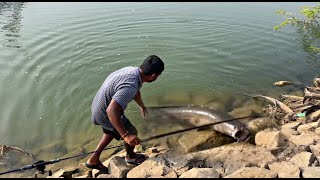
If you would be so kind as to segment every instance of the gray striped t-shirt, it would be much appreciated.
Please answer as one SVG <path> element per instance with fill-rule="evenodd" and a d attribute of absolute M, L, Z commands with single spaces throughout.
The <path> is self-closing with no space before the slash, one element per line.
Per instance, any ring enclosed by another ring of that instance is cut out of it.
<path fill-rule="evenodd" d="M 115 129 L 108 118 L 106 111 L 107 107 L 113 98 L 122 108 L 124 111 L 128 104 L 135 96 L 142 85 L 142 83 L 139 71 L 139 67 L 125 67 L 112 73 L 107 77 L 95 96 L 92 103 L 91 110 L 92 114 L 91 121 L 97 125 L 101 125 L 105 129 L 112 131 Z M 122 114 L 121 122 L 124 124 L 128 119 Z"/>

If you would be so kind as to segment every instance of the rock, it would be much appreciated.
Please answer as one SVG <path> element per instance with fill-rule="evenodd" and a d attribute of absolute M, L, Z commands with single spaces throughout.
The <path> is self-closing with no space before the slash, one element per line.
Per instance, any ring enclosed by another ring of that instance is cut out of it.
<path fill-rule="evenodd" d="M 205 160 L 206 164 L 210 163 L 214 164 L 214 162 L 220 162 L 224 163 L 225 172 L 227 176 L 228 175 L 241 168 L 251 166 L 265 167 L 268 164 L 273 162 L 278 159 L 273 155 L 265 148 L 252 145 L 253 144 L 241 143 L 233 143 L 226 145 L 222 146 L 211 149 L 201 151 L 188 154 L 189 159 Z"/>
<path fill-rule="evenodd" d="M 283 161 L 281 162 L 275 162 L 271 164 L 268 165 L 269 169 L 274 172 L 277 173 L 279 178 L 300 178 L 300 170 L 298 166 L 291 162 L 287 162 Z"/>
<path fill-rule="evenodd" d="M 101 174 L 96 177 L 97 178 L 117 178 L 109 174 Z"/>
<path fill-rule="evenodd" d="M 316 159 L 311 166 L 314 167 L 318 167 L 319 165 L 319 161 Z"/>
<path fill-rule="evenodd" d="M 298 146 L 305 145 L 307 146 L 313 144 L 315 140 L 316 140 L 320 137 L 317 137 L 313 134 L 307 134 L 295 135 L 294 136 L 295 132 L 294 128 L 298 128 L 298 125 L 302 123 L 299 122 L 292 122 L 294 123 L 289 123 L 282 126 L 281 131 L 282 134 L 291 142 Z"/>
<path fill-rule="evenodd" d="M 300 167 L 307 167 L 311 165 L 314 161 L 315 160 L 315 156 L 312 153 L 308 152 L 301 152 L 290 159 L 290 162 L 294 162 L 293 163 Z"/>
<path fill-rule="evenodd" d="M 311 122 L 313 123 L 309 123 L 302 125 L 300 125 L 297 129 L 297 131 L 301 134 L 314 134 L 314 130 L 317 128 L 318 124 L 318 122 Z"/>
<path fill-rule="evenodd" d="M 319 142 L 315 145 L 310 145 L 311 153 L 312 151 L 313 155 L 317 157 L 320 156 L 320 142 Z"/>
<path fill-rule="evenodd" d="M 211 168 L 194 168 L 190 170 L 189 170 L 182 174 L 179 178 L 219 178 L 220 176 L 218 172 Z"/>
<path fill-rule="evenodd" d="M 173 169 L 166 166 L 167 162 L 162 158 L 154 157 L 148 159 L 138 166 L 135 167 L 128 172 L 127 177 L 128 178 L 137 178 L 158 177 L 173 178 L 177 178 L 177 174 L 175 173 Z"/>
<path fill-rule="evenodd" d="M 238 107 L 235 108 L 230 112 L 228 114 L 234 117 L 240 117 L 249 116 L 253 114 L 261 112 L 261 108 L 258 105 L 250 103 L 245 103 L 247 104 L 242 104 Z"/>
<path fill-rule="evenodd" d="M 221 134 L 221 133 L 210 130 L 204 130 L 202 131 L 192 131 L 184 133 L 178 140 L 179 144 L 185 149 L 185 152 L 192 152 L 202 150 L 219 146 L 233 142 L 234 142 L 234 139 L 225 135 Z M 192 141 L 189 140 L 192 139 Z"/>
<path fill-rule="evenodd" d="M 266 129 L 257 133 L 255 137 L 255 142 L 257 146 L 265 147 L 266 148 L 270 150 L 272 149 L 276 149 L 278 147 L 284 146 L 286 142 L 285 141 L 285 137 L 281 132 L 277 130 L 273 130 L 269 128 L 270 129 Z"/>
<path fill-rule="evenodd" d="M 82 175 L 80 176 L 72 177 L 75 178 L 93 178 L 87 175 Z"/>
<path fill-rule="evenodd" d="M 167 152 L 171 150 L 167 147 L 163 146 L 158 146 L 156 147 L 152 147 L 145 150 L 145 152 L 148 156 L 149 157 L 155 157 L 159 156 L 159 155 Z"/>
<path fill-rule="evenodd" d="M 320 178 L 320 167 L 305 167 L 304 169 L 303 167 L 302 173 L 302 177 L 305 178 Z"/>
<path fill-rule="evenodd" d="M 289 122 L 291 123 L 287 123 L 281 126 L 283 127 L 280 128 L 285 129 L 291 129 L 296 130 L 299 125 L 301 125 L 301 122 Z"/>
<path fill-rule="evenodd" d="M 62 170 L 61 168 L 60 170 L 52 174 L 54 175 L 46 177 L 49 178 L 61 178 L 59 177 L 63 178 L 63 176 L 62 176 L 64 172 L 63 168 Z"/>
<path fill-rule="evenodd" d="M 185 172 L 191 168 L 189 168 L 190 163 L 189 158 L 183 155 L 178 155 L 174 153 L 165 153 L 161 155 L 160 154 L 159 158 L 163 158 L 166 162 L 166 164 L 176 172 L 177 176 L 179 176 L 183 174 Z"/>
<path fill-rule="evenodd" d="M 112 158 L 109 164 L 108 169 L 109 167 L 109 172 L 113 177 L 118 178 L 125 178 L 127 173 L 129 172 L 131 168 L 128 167 L 126 163 L 124 158 L 117 156 L 113 158 Z"/>
<path fill-rule="evenodd" d="M 222 167 L 220 168 L 218 168 L 214 169 L 213 167 L 214 170 L 219 173 L 220 177 L 224 178 L 226 176 L 225 171 L 226 170 Z"/>
<path fill-rule="evenodd" d="M 319 127 L 315 129 L 315 134 L 320 136 L 320 127 Z M 319 120 L 319 122 L 320 122 L 320 121 Z"/>
<path fill-rule="evenodd" d="M 79 172 L 79 169 L 77 168 L 71 167 L 67 167 L 69 168 L 61 169 L 58 171 L 52 174 L 54 175 L 48 177 L 52 178 L 56 178 L 60 177 L 67 178 L 72 178 L 72 175 Z"/>
<path fill-rule="evenodd" d="M 277 178 L 277 174 L 269 170 L 263 168 L 253 167 L 246 167 L 241 169 L 240 169 L 225 177 L 226 178 Z"/>
<path fill-rule="evenodd" d="M 262 117 L 263 118 L 257 118 L 250 121 L 246 124 L 248 129 L 250 130 L 250 132 L 256 133 L 265 129 L 270 125 L 270 121 L 266 118 Z"/>

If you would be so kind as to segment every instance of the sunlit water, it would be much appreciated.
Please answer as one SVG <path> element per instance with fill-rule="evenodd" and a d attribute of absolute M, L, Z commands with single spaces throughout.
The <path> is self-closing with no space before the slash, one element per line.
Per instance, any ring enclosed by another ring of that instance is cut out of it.
<path fill-rule="evenodd" d="M 41 2 L 15 3 L 1 2 L 0 7 L 0 129 L 0 144 L 16 145 L 36 155 L 37 159 L 51 160 L 69 153 L 70 156 L 80 146 L 88 152 L 93 150 L 102 134 L 101 128 L 90 123 L 90 108 L 93 97 L 108 74 L 125 66 L 139 66 L 148 55 L 155 54 L 165 61 L 165 71 L 155 83 L 144 84 L 141 90 L 144 101 L 147 106 L 175 104 L 192 104 L 201 105 L 206 102 L 218 100 L 217 95 L 223 98 L 244 96 L 242 93 L 271 95 L 288 90 L 272 86 L 273 82 L 280 80 L 298 81 L 310 85 L 313 77 L 318 73 L 319 63 L 314 61 L 310 55 L 301 48 L 300 36 L 290 26 L 281 31 L 273 31 L 273 27 L 282 21 L 283 17 L 275 14 L 275 10 L 282 9 L 297 13 L 301 5 L 312 5 L 316 3 L 292 2 L 286 3 L 274 2 L 236 3 L 210 2 L 194 3 L 180 2 L 153 2 L 119 3 L 113 2 L 77 3 Z M 135 102 L 129 104 L 126 114 L 143 133 L 142 119 Z M 145 138 L 152 132 L 140 135 Z M 51 146 L 55 143 L 62 147 Z"/>

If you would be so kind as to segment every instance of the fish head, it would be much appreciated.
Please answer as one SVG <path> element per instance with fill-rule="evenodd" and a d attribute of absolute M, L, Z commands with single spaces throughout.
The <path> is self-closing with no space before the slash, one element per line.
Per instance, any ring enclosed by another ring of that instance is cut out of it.
<path fill-rule="evenodd" d="M 235 134 L 235 136 L 234 136 L 238 143 L 239 142 L 247 140 L 250 134 L 250 132 L 247 128 L 243 127 L 241 127 Z"/>

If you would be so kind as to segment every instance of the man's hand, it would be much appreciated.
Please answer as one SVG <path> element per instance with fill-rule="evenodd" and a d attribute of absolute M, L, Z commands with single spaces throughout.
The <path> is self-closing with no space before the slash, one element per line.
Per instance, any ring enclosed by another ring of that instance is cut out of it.
<path fill-rule="evenodd" d="M 129 134 L 127 135 L 123 138 L 125 142 L 131 146 L 134 146 L 140 144 L 141 140 L 135 135 Z"/>
<path fill-rule="evenodd" d="M 140 107 L 141 115 L 143 118 L 147 118 L 148 117 L 148 113 L 146 107 Z"/>

